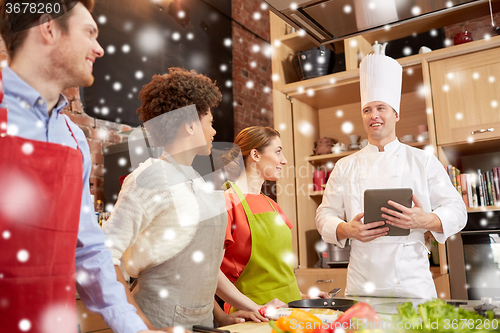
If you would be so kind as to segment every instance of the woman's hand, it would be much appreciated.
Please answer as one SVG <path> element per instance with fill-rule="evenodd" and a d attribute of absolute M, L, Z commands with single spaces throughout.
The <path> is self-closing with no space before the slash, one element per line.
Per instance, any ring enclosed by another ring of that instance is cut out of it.
<path fill-rule="evenodd" d="M 268 319 L 262 316 L 258 312 L 244 311 L 237 311 L 233 313 L 223 315 L 217 320 L 220 326 L 226 326 L 234 324 L 242 323 L 246 321 L 253 321 L 258 323 L 270 321 Z"/>

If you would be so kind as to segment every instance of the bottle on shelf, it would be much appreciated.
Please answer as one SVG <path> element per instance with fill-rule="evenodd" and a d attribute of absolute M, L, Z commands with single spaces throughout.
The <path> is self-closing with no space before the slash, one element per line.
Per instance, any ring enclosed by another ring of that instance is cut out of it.
<path fill-rule="evenodd" d="M 97 219 L 100 226 L 102 227 L 103 208 L 103 204 L 101 200 L 97 200 L 96 213 Z"/>

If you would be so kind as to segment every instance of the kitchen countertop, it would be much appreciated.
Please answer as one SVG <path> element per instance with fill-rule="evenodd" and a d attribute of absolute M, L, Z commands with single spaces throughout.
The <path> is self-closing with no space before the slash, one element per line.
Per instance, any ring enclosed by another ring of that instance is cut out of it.
<path fill-rule="evenodd" d="M 335 297 L 335 299 L 350 299 L 370 304 L 381 317 L 385 321 L 391 321 L 391 314 L 397 313 L 396 308 L 397 305 L 407 302 L 412 302 L 414 306 L 428 301 L 423 299 L 405 298 L 370 297 Z M 259 323 L 251 322 L 242 323 L 223 327 L 219 329 L 228 330 L 232 333 L 271 333 L 272 329 L 268 322 Z M 479 300 L 445 300 L 443 301 L 462 302 L 466 302 L 466 305 L 460 305 L 460 307 L 468 310 L 474 311 L 474 307 L 483 303 Z M 500 308 L 500 302 L 494 300 L 493 304 Z M 497 309 L 496 313 L 500 313 Z"/>

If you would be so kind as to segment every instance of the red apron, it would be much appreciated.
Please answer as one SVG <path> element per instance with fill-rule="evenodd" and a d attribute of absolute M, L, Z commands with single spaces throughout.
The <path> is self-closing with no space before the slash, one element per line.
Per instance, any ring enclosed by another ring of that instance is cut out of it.
<path fill-rule="evenodd" d="M 0 331 L 12 333 L 19 332 L 42 333 L 76 333 L 77 329 L 75 291 L 75 259 L 82 192 L 82 156 L 80 150 L 58 144 L 24 139 L 19 137 L 6 135 L 7 110 L 0 107 Z M 76 141 L 74 134 L 66 121 L 73 137 Z M 0 94 L 0 102 L 4 94 Z"/>

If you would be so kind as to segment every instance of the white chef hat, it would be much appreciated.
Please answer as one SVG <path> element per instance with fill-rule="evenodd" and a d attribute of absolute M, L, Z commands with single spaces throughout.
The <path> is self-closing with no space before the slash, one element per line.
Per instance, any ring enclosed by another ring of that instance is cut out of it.
<path fill-rule="evenodd" d="M 362 61 L 360 65 L 360 82 L 361 104 L 363 108 L 369 102 L 378 101 L 384 102 L 391 106 L 399 115 L 400 107 L 402 80 L 402 67 L 394 58 L 379 54 L 368 54 Z"/>

